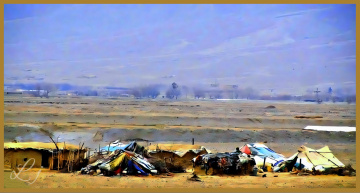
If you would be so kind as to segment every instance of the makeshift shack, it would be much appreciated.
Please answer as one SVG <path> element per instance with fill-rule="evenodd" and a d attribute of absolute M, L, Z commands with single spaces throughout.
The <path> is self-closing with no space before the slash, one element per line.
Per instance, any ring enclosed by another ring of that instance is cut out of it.
<path fill-rule="evenodd" d="M 4 143 L 4 156 L 5 166 L 17 171 L 17 167 L 22 166 L 30 159 L 33 158 L 35 162 L 33 166 L 34 168 L 38 168 L 61 169 L 66 168 L 72 171 L 74 165 L 78 165 L 85 162 L 85 154 L 87 150 L 75 145 L 62 143 L 57 143 L 58 150 L 54 143 L 30 142 L 14 143 Z M 32 165 L 33 161 L 31 161 L 26 165 L 30 167 Z"/>
<path fill-rule="evenodd" d="M 96 152 L 89 157 L 89 164 L 93 163 L 98 160 L 104 158 L 113 152 L 117 150 L 120 150 L 134 152 L 143 156 L 147 156 L 145 148 L 137 143 L 136 141 L 133 141 L 127 144 L 122 143 L 118 140 L 116 140 L 108 145 L 101 148 L 100 147 L 100 151 Z"/>
<path fill-rule="evenodd" d="M 284 162 L 285 158 L 283 155 L 277 153 L 273 150 L 263 144 L 259 143 L 249 143 L 251 144 L 246 144 L 239 150 L 242 152 L 248 155 L 250 155 L 254 157 L 257 166 L 259 167 L 268 169 L 269 168 L 274 167 L 278 165 L 283 162 Z M 265 167 L 264 166 L 264 161 L 265 163 Z"/>
<path fill-rule="evenodd" d="M 144 153 L 144 149 L 146 149 L 135 141 L 129 142 L 131 143 L 125 144 L 122 143 L 118 140 L 117 140 L 104 147 L 100 148 L 100 152 L 112 152 L 116 150 L 123 150 L 135 152 L 135 153 L 143 155 Z"/>
<path fill-rule="evenodd" d="M 226 152 L 224 153 L 219 153 L 211 154 L 213 153 L 199 155 L 192 160 L 194 165 L 194 173 L 199 174 L 203 174 L 202 170 L 205 170 L 205 175 L 212 174 L 248 174 L 252 168 L 255 164 L 255 160 L 249 157 L 245 154 L 238 152 L 232 152 L 230 153 Z"/>
<path fill-rule="evenodd" d="M 295 154 L 287 159 L 286 161 L 274 169 L 277 171 L 290 171 L 294 168 L 299 169 L 299 170 L 304 169 L 308 171 L 317 171 L 321 173 L 323 172 L 327 173 L 332 171 L 330 170 L 336 170 L 341 169 L 345 167 L 345 165 L 335 157 L 331 151 L 328 146 L 326 146 L 320 149 L 316 150 L 305 146 L 301 146 Z"/>
<path fill-rule="evenodd" d="M 128 151 L 119 149 L 114 151 L 105 157 L 96 161 L 96 162 L 92 163 L 81 169 L 81 174 L 94 174 L 98 170 L 100 170 L 99 174 L 101 173 L 106 176 L 111 176 L 116 175 L 121 173 L 132 174 L 140 174 L 146 176 L 150 173 L 157 173 L 154 166 L 148 162 L 145 158 L 138 154 Z"/>
<path fill-rule="evenodd" d="M 193 165 L 191 160 L 198 155 L 210 153 L 211 152 L 204 147 L 204 146 L 197 145 L 175 144 L 154 144 L 147 147 L 147 151 L 151 157 L 155 157 L 165 161 L 165 162 L 175 166 L 180 166 L 184 168 L 184 169 L 189 168 L 191 168 Z"/>

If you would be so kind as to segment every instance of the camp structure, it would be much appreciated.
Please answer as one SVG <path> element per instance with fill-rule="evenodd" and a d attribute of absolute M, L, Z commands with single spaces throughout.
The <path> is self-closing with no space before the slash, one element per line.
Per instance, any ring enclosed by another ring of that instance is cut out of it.
<path fill-rule="evenodd" d="M 93 163 L 98 160 L 106 157 L 113 152 L 117 150 L 120 150 L 134 152 L 143 156 L 146 156 L 146 152 L 144 147 L 140 145 L 135 141 L 129 142 L 131 143 L 125 144 L 118 141 L 120 140 L 117 140 L 104 147 L 100 148 L 100 151 L 96 152 L 95 152 L 90 156 L 89 157 L 89 164 Z"/>
<path fill-rule="evenodd" d="M 206 169 L 205 170 L 205 175 L 222 174 L 248 174 L 252 168 L 255 164 L 255 160 L 240 152 L 227 152 L 223 153 L 219 153 L 211 154 L 213 153 L 199 155 L 193 159 L 194 172 L 197 174 L 202 174 L 202 170 Z"/>
<path fill-rule="evenodd" d="M 285 161 L 286 158 L 282 155 L 277 153 L 273 150 L 263 144 L 259 143 L 249 143 L 251 144 L 246 144 L 239 150 L 242 152 L 246 154 L 254 157 L 257 166 L 260 167 L 268 169 L 269 168 L 276 166 Z"/>
<path fill-rule="evenodd" d="M 197 145 L 175 144 L 154 144 L 147 147 L 147 151 L 150 156 L 153 157 L 163 160 L 168 166 L 168 167 L 173 166 L 177 167 L 178 166 L 184 169 L 186 169 L 192 167 L 193 165 L 191 160 L 198 155 L 210 153 L 209 149 L 208 151 L 204 146 Z"/>
<path fill-rule="evenodd" d="M 331 151 L 328 146 L 326 146 L 320 149 L 316 150 L 305 146 L 301 146 L 295 154 L 287 159 L 286 161 L 278 166 L 273 170 L 280 171 L 290 171 L 295 168 L 300 170 L 304 169 L 308 171 L 319 171 L 320 173 L 325 172 L 325 173 L 329 172 L 333 170 L 341 169 L 345 167 L 345 165 L 335 157 Z"/>
<path fill-rule="evenodd" d="M 54 143 L 32 142 L 26 142 L 16 143 L 10 142 L 8 143 L 4 143 L 4 156 L 5 166 L 14 170 L 17 170 L 17 167 L 27 165 L 24 167 L 30 166 L 34 163 L 32 167 L 37 168 L 46 168 L 58 170 L 63 169 L 70 171 L 76 170 L 76 166 L 86 163 L 85 155 L 88 149 L 83 149 L 82 147 L 70 144 L 61 143 L 57 143 L 57 148 Z"/>
<path fill-rule="evenodd" d="M 122 144 L 124 143 L 119 142 L 119 140 L 117 140 L 111 143 L 107 146 L 100 148 L 100 152 L 112 152 L 116 150 L 123 150 L 135 152 L 139 154 L 143 155 L 144 151 L 145 148 L 137 143 L 136 141 L 133 141 L 127 144 Z"/>
<path fill-rule="evenodd" d="M 123 173 L 130 174 L 138 174 L 146 176 L 150 173 L 154 174 L 158 173 L 154 166 L 147 161 L 144 157 L 139 154 L 121 149 L 117 149 L 105 157 L 96 161 L 96 162 L 92 163 L 81 169 L 81 174 L 94 174 L 96 171 L 101 170 L 96 174 L 102 174 L 106 176 L 111 176 Z"/>

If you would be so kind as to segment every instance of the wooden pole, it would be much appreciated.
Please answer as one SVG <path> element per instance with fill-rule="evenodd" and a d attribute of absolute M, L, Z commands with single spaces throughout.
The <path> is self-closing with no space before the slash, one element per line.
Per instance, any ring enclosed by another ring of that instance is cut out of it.
<path fill-rule="evenodd" d="M 80 149 L 81 151 L 84 145 L 84 141 Z"/>
<path fill-rule="evenodd" d="M 192 145 L 194 145 L 194 138 L 192 138 Z"/>
<path fill-rule="evenodd" d="M 263 164 L 263 169 L 262 167 L 263 171 L 265 168 L 265 164 L 266 158 L 265 156 Z"/>
<path fill-rule="evenodd" d="M 78 160 L 77 160 L 79 164 L 80 162 L 80 147 L 81 141 L 79 144 L 78 154 L 77 157 L 78 155 Z"/>
<path fill-rule="evenodd" d="M 299 169 L 301 170 L 302 165 L 301 164 L 301 160 L 300 158 L 300 162 Z"/>
<path fill-rule="evenodd" d="M 54 163 L 54 152 L 52 150 L 52 158 L 51 163 L 52 161 L 51 165 L 51 169 L 53 169 Z"/>
<path fill-rule="evenodd" d="M 60 158 L 59 160 L 60 155 L 59 157 L 60 151 L 58 151 L 57 154 L 57 159 L 58 165 L 57 169 L 59 170 L 60 162 Z"/>

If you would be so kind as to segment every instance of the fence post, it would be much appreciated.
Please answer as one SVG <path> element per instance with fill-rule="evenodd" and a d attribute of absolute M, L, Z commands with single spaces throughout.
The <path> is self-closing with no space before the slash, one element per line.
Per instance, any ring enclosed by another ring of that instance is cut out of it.
<path fill-rule="evenodd" d="M 263 164 L 263 169 L 262 167 L 263 171 L 265 168 L 265 164 L 266 158 L 265 156 Z"/>

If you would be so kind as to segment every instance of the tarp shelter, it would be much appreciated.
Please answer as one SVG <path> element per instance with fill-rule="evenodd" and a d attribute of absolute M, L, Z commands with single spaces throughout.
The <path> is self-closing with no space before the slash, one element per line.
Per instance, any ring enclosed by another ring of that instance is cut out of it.
<path fill-rule="evenodd" d="M 81 172 L 84 174 L 88 173 L 92 170 L 97 171 L 95 170 L 100 169 L 104 175 L 115 175 L 125 170 L 129 173 L 133 173 L 138 171 L 140 174 L 144 175 L 148 175 L 148 173 L 157 173 L 154 166 L 148 162 L 145 158 L 140 155 L 133 152 L 126 151 L 122 150 L 115 150 L 115 151 L 111 153 L 108 157 L 101 159 L 91 164 L 90 164 L 86 167 L 81 169 Z"/>
<path fill-rule="evenodd" d="M 60 169 L 65 167 L 65 165 L 71 161 L 77 160 L 81 161 L 85 158 L 86 149 L 81 149 L 79 146 L 70 144 L 57 143 L 59 150 L 58 152 L 54 143 L 32 142 L 22 142 L 16 143 L 10 142 L 8 143 L 4 143 L 4 156 L 5 166 L 14 169 L 19 165 L 24 165 L 29 159 L 33 158 L 35 162 L 33 167 L 38 168 L 42 167 L 52 169 Z M 32 165 L 33 161 L 32 161 L 27 164 Z"/>
<path fill-rule="evenodd" d="M 100 151 L 103 152 L 108 152 L 106 151 L 112 152 L 116 150 L 131 151 L 135 151 L 135 152 L 140 154 L 143 155 L 143 153 L 144 147 L 140 145 L 135 141 L 133 141 L 128 144 L 123 144 L 117 140 L 106 146 L 101 148 Z"/>
<path fill-rule="evenodd" d="M 263 166 L 264 162 L 264 158 L 265 160 L 265 166 L 271 166 L 271 163 L 274 167 L 275 166 L 281 163 L 285 160 L 285 157 L 282 155 L 277 153 L 273 150 L 263 144 L 259 143 L 249 143 L 251 144 L 246 144 L 239 150 L 242 152 L 248 155 L 250 155 L 254 157 L 255 161 L 257 166 Z"/>
<path fill-rule="evenodd" d="M 326 146 L 320 149 L 316 150 L 305 146 L 301 146 L 295 154 L 287 159 L 285 163 L 283 164 L 278 168 L 276 168 L 276 170 L 281 171 L 286 167 L 291 170 L 294 166 L 295 167 L 299 169 L 304 169 L 312 171 L 315 170 L 323 170 L 346 167 L 345 166 L 345 165 L 335 157 L 331 151 L 328 146 Z M 300 167 L 300 163 L 301 161 L 301 165 Z"/>
<path fill-rule="evenodd" d="M 171 152 L 179 156 L 179 157 L 183 157 L 185 154 L 190 152 L 196 154 L 200 154 L 209 153 L 211 152 L 204 147 L 205 146 L 195 145 L 177 144 L 153 144 L 148 147 L 148 152 L 151 154 L 156 153 L 160 151 L 165 152 Z"/>
<path fill-rule="evenodd" d="M 161 159 L 165 159 L 166 161 L 175 165 L 180 165 L 185 168 L 192 167 L 192 164 L 191 160 L 198 155 L 210 153 L 209 149 L 208 151 L 204 146 L 197 145 L 175 144 L 155 144 L 148 146 L 147 150 L 149 154 L 153 157 L 156 157 Z"/>

